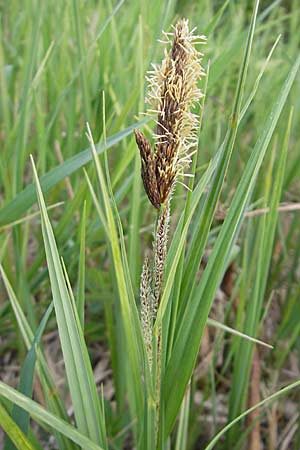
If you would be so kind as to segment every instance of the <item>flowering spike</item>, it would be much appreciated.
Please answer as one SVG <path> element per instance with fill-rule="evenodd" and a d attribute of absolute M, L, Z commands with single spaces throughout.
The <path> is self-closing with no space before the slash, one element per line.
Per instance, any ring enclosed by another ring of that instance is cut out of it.
<path fill-rule="evenodd" d="M 153 307 L 154 319 L 156 316 L 157 310 L 160 303 L 160 299 L 162 290 L 164 272 L 167 250 L 168 233 L 169 229 L 170 213 L 170 204 L 169 200 L 168 202 L 161 212 L 159 216 L 156 231 L 154 242 L 154 266 L 153 277 L 154 281 L 153 286 Z"/>
<path fill-rule="evenodd" d="M 152 365 L 152 337 L 153 311 L 153 302 L 151 290 L 151 282 L 149 260 L 146 256 L 142 271 L 140 287 L 141 313 L 141 322 L 144 341 L 146 350 L 148 357 L 149 366 L 151 371 Z"/>
<path fill-rule="evenodd" d="M 157 110 L 157 123 L 156 132 L 154 136 L 155 142 L 154 150 L 152 150 L 150 144 L 141 133 L 136 132 L 136 139 L 141 153 L 142 163 L 142 175 L 146 192 L 152 204 L 157 208 L 166 203 L 179 176 L 183 174 L 190 161 L 190 149 L 197 145 L 198 116 L 192 113 L 191 108 L 204 96 L 197 86 L 197 82 L 205 74 L 201 64 L 201 54 L 194 46 L 205 41 L 205 37 L 195 35 L 193 30 L 189 31 L 188 20 L 178 20 L 171 33 L 163 33 L 167 44 L 172 44 L 169 52 L 165 48 L 165 57 L 160 66 L 152 64 L 152 69 L 147 75 L 148 87 L 147 101 L 149 105 L 148 114 Z"/>

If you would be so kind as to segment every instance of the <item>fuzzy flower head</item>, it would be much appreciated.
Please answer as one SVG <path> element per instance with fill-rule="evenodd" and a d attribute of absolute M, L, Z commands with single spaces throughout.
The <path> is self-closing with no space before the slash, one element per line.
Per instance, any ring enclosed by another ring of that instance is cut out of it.
<path fill-rule="evenodd" d="M 147 80 L 149 84 L 147 99 L 149 105 L 148 114 L 157 113 L 157 122 L 154 150 L 152 148 L 146 137 L 140 132 L 135 130 L 136 141 L 140 151 L 142 166 L 142 177 L 145 189 L 152 204 L 157 208 L 166 203 L 178 178 L 184 175 L 185 171 L 191 160 L 191 154 L 197 146 L 198 116 L 191 111 L 203 96 L 202 92 L 197 85 L 198 81 L 205 74 L 201 64 L 202 54 L 196 49 L 196 45 L 205 42 L 205 37 L 195 35 L 193 30 L 189 30 L 188 20 L 179 20 L 173 29 L 172 33 L 164 33 L 166 40 L 162 42 L 171 47 L 169 51 L 165 48 L 165 57 L 160 66 L 153 65 L 153 70 L 148 73 Z"/>

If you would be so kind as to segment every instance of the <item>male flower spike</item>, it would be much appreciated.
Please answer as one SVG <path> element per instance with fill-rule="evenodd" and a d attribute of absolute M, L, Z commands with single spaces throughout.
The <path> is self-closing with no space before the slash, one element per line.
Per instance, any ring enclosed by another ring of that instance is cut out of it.
<path fill-rule="evenodd" d="M 190 31 L 188 21 L 184 19 L 177 22 L 171 33 L 164 33 L 166 45 L 171 45 L 169 52 L 165 49 L 165 57 L 160 66 L 153 65 L 153 70 L 148 73 L 147 80 L 149 84 L 148 89 L 147 102 L 150 106 L 148 114 L 157 113 L 157 125 L 156 129 L 154 151 L 144 134 L 135 129 L 136 140 L 141 156 L 141 171 L 144 187 L 150 201 L 154 207 L 158 209 L 167 202 L 179 177 L 184 175 L 186 169 L 190 162 L 193 149 L 197 148 L 198 116 L 190 111 L 194 106 L 204 95 L 197 85 L 198 81 L 205 73 L 201 65 L 202 55 L 196 48 L 197 44 L 205 43 L 205 37 L 195 35 L 194 30 Z"/>

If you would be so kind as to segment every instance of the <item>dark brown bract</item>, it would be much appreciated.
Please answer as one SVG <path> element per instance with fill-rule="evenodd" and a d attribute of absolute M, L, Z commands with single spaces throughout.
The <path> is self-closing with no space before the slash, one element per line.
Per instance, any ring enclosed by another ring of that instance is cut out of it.
<path fill-rule="evenodd" d="M 151 145 L 147 139 L 142 133 L 137 130 L 134 130 L 135 135 L 137 144 L 140 151 L 141 161 L 141 174 L 145 190 L 147 194 L 149 199 L 154 207 L 159 209 L 161 202 L 157 184 L 156 171 L 156 155 L 152 152 Z"/>

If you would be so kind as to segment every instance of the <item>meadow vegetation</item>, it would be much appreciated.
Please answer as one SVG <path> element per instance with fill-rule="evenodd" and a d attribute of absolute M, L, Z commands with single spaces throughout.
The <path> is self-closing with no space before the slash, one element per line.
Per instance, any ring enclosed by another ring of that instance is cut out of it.
<path fill-rule="evenodd" d="M 300 9 L 298 1 L 175 1 L 47 0 L 13 1 L 1 3 L 0 54 L 0 333 L 0 447 L 4 449 L 165 450 L 295 450 L 300 448 L 299 408 L 300 262 L 300 74 Z M 148 87 L 146 77 L 152 63 L 161 63 L 166 45 L 162 31 L 172 32 L 176 23 L 187 24 L 195 34 L 207 36 L 194 45 L 202 54 L 201 68 L 193 58 L 193 73 L 199 69 L 199 82 L 192 76 L 192 89 L 184 91 L 188 108 L 194 104 L 192 123 L 175 129 L 186 134 L 174 148 L 175 155 L 183 142 L 186 147 L 178 164 L 162 155 L 165 136 L 152 138 L 162 114 L 145 115 Z M 158 175 L 166 169 L 169 184 L 164 185 Z M 156 156 L 148 150 L 148 139 L 155 150 Z M 152 185 L 154 171 L 158 184 Z"/>

